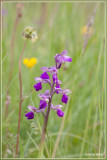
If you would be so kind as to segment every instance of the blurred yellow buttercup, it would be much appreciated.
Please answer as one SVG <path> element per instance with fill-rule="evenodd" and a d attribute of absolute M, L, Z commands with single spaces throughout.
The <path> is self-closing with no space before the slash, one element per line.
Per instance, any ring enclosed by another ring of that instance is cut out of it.
<path fill-rule="evenodd" d="M 31 68 L 36 64 L 38 60 L 37 59 L 32 57 L 33 58 L 29 59 L 27 58 L 23 59 L 23 64 L 29 68 Z"/>
<path fill-rule="evenodd" d="M 89 27 L 89 31 L 87 26 L 83 26 L 81 30 L 81 34 L 83 35 L 87 34 L 92 35 L 93 31 L 93 30 L 92 26 L 90 29 Z"/>

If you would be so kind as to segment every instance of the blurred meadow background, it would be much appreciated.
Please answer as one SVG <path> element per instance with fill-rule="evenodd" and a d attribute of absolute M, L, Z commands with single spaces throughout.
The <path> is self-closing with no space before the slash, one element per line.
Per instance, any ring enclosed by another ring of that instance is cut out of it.
<path fill-rule="evenodd" d="M 67 88 L 71 90 L 70 99 L 67 105 L 61 103 L 61 95 L 56 95 L 53 100 L 53 104 L 63 104 L 62 110 L 66 113 L 63 118 L 57 116 L 56 112 L 52 110 L 49 117 L 47 131 L 47 135 L 45 141 L 45 146 L 43 154 L 44 158 L 90 158 L 105 158 L 105 80 L 105 4 L 102 2 L 94 3 L 96 2 L 88 2 L 84 3 L 80 2 L 66 2 L 30 3 L 28 2 L 21 4 L 10 2 L 3 2 L 2 5 L 2 157 L 7 158 L 14 158 L 15 156 L 18 120 L 19 108 L 19 81 L 18 74 L 19 70 L 18 65 L 19 57 L 22 51 L 25 40 L 22 37 L 22 32 L 26 26 L 32 26 L 37 29 L 38 39 L 35 44 L 28 41 L 24 54 L 23 59 L 26 58 L 31 59 L 32 57 L 37 59 L 37 63 L 30 67 L 22 63 L 22 79 L 24 100 L 22 106 L 19 146 L 18 158 L 37 158 L 38 156 L 40 139 L 43 123 L 43 118 L 41 114 L 35 114 L 35 119 L 27 121 L 25 114 L 28 110 L 27 106 L 31 105 L 37 108 L 39 107 L 39 103 L 38 92 L 35 91 L 33 87 L 36 83 L 34 79 L 35 77 L 39 77 L 43 72 L 39 69 L 44 66 L 49 67 L 55 65 L 54 55 L 60 53 L 64 50 L 68 50 L 68 56 L 72 57 L 72 62 L 64 64 L 60 70 L 58 76 L 62 83 L 61 87 L 65 89 Z M 9 80 L 11 60 L 13 56 L 12 76 L 10 80 Z M 47 89 L 49 89 L 49 86 L 44 84 L 42 91 L 38 91 L 41 93 Z M 17 21 L 17 10 L 20 9 L 21 15 Z M 8 107 L 6 109 L 6 103 L 9 103 Z M 8 89 L 8 98 L 6 95 Z M 14 38 L 12 43 L 12 37 Z"/>

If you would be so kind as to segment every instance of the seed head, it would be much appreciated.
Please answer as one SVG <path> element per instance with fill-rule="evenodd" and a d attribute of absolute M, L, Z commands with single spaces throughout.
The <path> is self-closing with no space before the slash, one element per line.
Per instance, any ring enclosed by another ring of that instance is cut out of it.
<path fill-rule="evenodd" d="M 29 39 L 33 42 L 35 42 L 38 38 L 37 32 L 33 27 L 27 26 L 24 30 L 22 35 L 24 39 Z"/>

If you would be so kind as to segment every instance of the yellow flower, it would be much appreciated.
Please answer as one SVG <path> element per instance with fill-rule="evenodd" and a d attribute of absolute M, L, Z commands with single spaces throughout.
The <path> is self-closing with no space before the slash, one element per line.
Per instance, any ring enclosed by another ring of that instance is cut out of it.
<path fill-rule="evenodd" d="M 26 58 L 23 60 L 23 64 L 26 65 L 27 65 L 27 64 L 29 60 L 30 59 Z"/>
<path fill-rule="evenodd" d="M 32 57 L 31 59 L 26 58 L 23 60 L 23 64 L 29 68 L 31 68 L 36 64 L 38 60 L 37 59 Z"/>
<path fill-rule="evenodd" d="M 87 26 L 83 26 L 85 27 L 82 27 L 81 32 L 81 34 L 86 34 L 87 32 Z"/>
<path fill-rule="evenodd" d="M 84 26 L 83 28 L 82 26 L 81 33 L 83 35 L 87 34 L 92 35 L 93 31 L 93 30 L 92 26 L 90 29 L 89 27 L 89 31 L 87 27 L 88 26 Z"/>

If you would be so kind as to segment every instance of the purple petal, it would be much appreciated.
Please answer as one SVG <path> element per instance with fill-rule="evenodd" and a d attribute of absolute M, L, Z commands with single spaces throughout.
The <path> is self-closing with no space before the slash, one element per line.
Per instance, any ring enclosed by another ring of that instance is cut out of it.
<path fill-rule="evenodd" d="M 32 111 L 32 112 L 41 113 L 41 110 L 44 111 L 46 109 L 40 109 L 42 110 L 39 109 L 32 106 L 28 106 L 28 109 Z"/>
<path fill-rule="evenodd" d="M 59 93 L 60 89 L 61 88 L 56 88 L 55 86 L 54 90 L 55 88 L 54 93 L 56 92 L 58 95 L 60 92 Z"/>
<path fill-rule="evenodd" d="M 69 97 L 65 94 L 63 94 L 61 101 L 66 104 L 67 104 L 68 98 Z"/>
<path fill-rule="evenodd" d="M 44 79 L 42 83 L 49 83 L 51 87 L 51 79 Z"/>
<path fill-rule="evenodd" d="M 38 95 L 41 100 L 45 100 L 45 101 L 49 102 L 50 95 L 48 90 L 44 93 L 46 94 L 40 94 Z"/>
<path fill-rule="evenodd" d="M 64 50 L 61 54 L 57 54 L 53 57 L 55 57 L 56 67 L 58 69 L 59 69 L 64 61 L 71 62 L 72 60 L 70 57 L 66 56 L 67 52 L 67 50 Z"/>
<path fill-rule="evenodd" d="M 72 92 L 68 89 L 66 89 L 62 90 L 61 88 L 57 91 L 61 94 L 65 94 L 67 95 Z M 57 90 L 57 89 L 56 88 L 56 90 Z"/>
<path fill-rule="evenodd" d="M 43 83 L 41 82 L 43 82 L 42 78 L 38 77 L 35 77 L 35 81 Z"/>
<path fill-rule="evenodd" d="M 56 61 L 59 63 L 63 63 L 63 58 L 60 54 L 56 57 Z"/>
<path fill-rule="evenodd" d="M 58 84 L 62 84 L 62 83 L 59 79 L 57 82 Z"/>
<path fill-rule="evenodd" d="M 66 50 L 65 50 L 60 54 L 63 56 L 65 56 L 66 55 L 68 51 Z"/>
<path fill-rule="evenodd" d="M 50 94 L 50 90 L 46 90 L 44 94 L 38 94 L 41 96 L 45 97 L 49 99 L 51 97 Z"/>
<path fill-rule="evenodd" d="M 57 71 L 56 67 L 43 67 L 40 69 L 44 72 L 50 72 L 51 74 L 55 73 L 58 73 L 58 69 Z"/>
<path fill-rule="evenodd" d="M 63 62 L 63 57 L 59 54 L 55 54 L 57 55 L 53 57 L 55 57 L 56 64 L 56 68 L 59 69 L 61 66 Z"/>
<path fill-rule="evenodd" d="M 32 106 L 28 106 L 28 109 L 32 111 L 33 112 L 37 112 L 37 109 L 36 108 Z"/>
<path fill-rule="evenodd" d="M 63 63 L 58 62 L 60 63 L 57 63 L 57 69 L 60 69 L 62 64 Z"/>
<path fill-rule="evenodd" d="M 34 87 L 36 91 L 38 91 L 42 89 L 42 86 L 40 81 L 39 83 L 35 84 Z"/>
<path fill-rule="evenodd" d="M 45 100 L 40 100 L 40 102 L 39 107 L 40 105 L 39 109 L 41 109 L 46 108 L 47 104 Z"/>
<path fill-rule="evenodd" d="M 52 78 L 53 76 L 53 82 L 56 83 L 57 79 L 58 79 L 56 74 L 53 74 Z"/>
<path fill-rule="evenodd" d="M 64 58 L 64 61 L 71 62 L 72 62 L 72 59 L 70 57 L 66 56 L 62 57 Z"/>
<path fill-rule="evenodd" d="M 27 119 L 33 119 L 34 117 L 34 113 L 32 111 L 27 113 L 26 112 L 25 117 L 27 117 Z"/>
<path fill-rule="evenodd" d="M 57 95 L 59 92 L 57 91 L 61 89 L 59 84 L 57 80 L 55 88 Z"/>
<path fill-rule="evenodd" d="M 45 72 L 41 74 L 40 78 L 45 79 L 49 79 L 49 74 L 48 76 L 47 72 Z"/>
<path fill-rule="evenodd" d="M 45 95 L 50 95 L 50 90 L 46 90 L 45 93 Z"/>
<path fill-rule="evenodd" d="M 60 88 L 60 86 L 58 82 L 57 82 L 55 87 L 58 88 Z"/>
<path fill-rule="evenodd" d="M 43 79 L 39 77 L 35 77 L 35 81 L 43 83 L 49 83 L 51 86 L 51 79 Z"/>
<path fill-rule="evenodd" d="M 57 110 L 57 114 L 59 117 L 63 117 L 64 116 L 64 112 L 59 109 Z"/>
<path fill-rule="evenodd" d="M 37 109 L 37 113 L 41 113 L 43 111 L 44 113 L 45 109 Z"/>
<path fill-rule="evenodd" d="M 62 107 L 64 106 L 60 105 L 55 105 L 51 104 L 51 108 L 55 110 L 56 111 Z"/>
<path fill-rule="evenodd" d="M 59 61 L 58 63 L 56 59 L 56 68 L 59 69 L 61 68 L 62 62 Z"/>
<path fill-rule="evenodd" d="M 41 67 L 41 70 L 45 72 L 49 71 L 48 70 L 48 67 Z"/>

